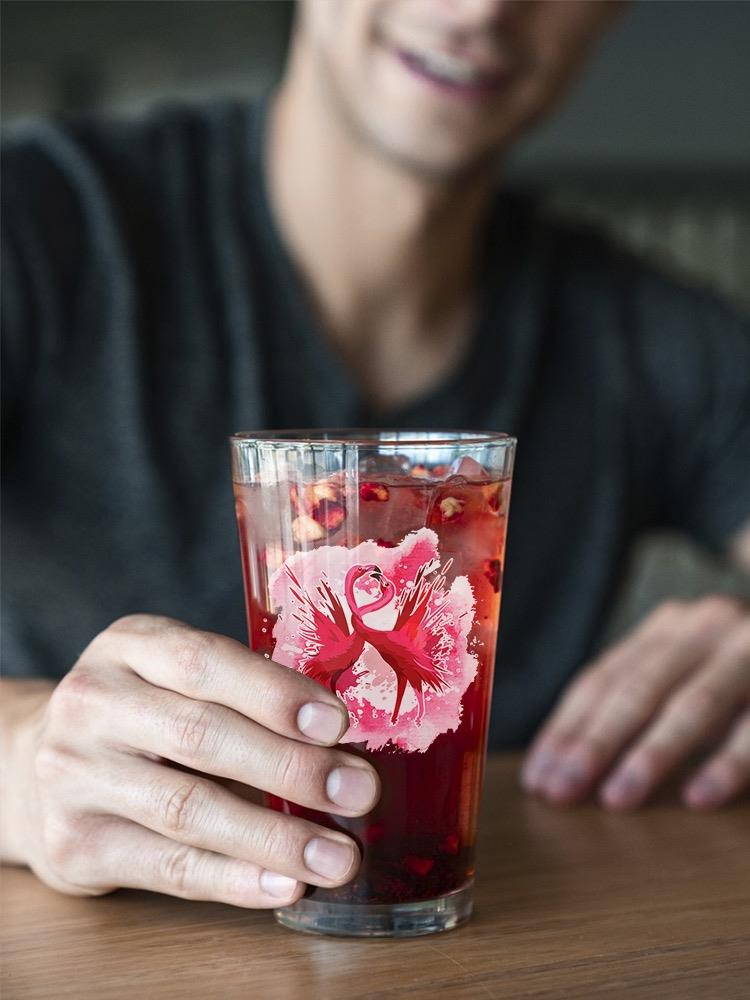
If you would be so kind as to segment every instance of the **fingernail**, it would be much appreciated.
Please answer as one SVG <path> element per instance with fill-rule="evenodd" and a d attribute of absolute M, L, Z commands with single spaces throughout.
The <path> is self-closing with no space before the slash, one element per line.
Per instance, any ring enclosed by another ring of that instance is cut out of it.
<path fill-rule="evenodd" d="M 286 898 L 292 895 L 297 886 L 297 880 L 268 870 L 264 870 L 259 877 L 259 882 L 263 891 L 274 897 L 281 898 Z"/>
<path fill-rule="evenodd" d="M 321 743 L 328 744 L 336 743 L 343 733 L 343 720 L 341 711 L 330 705 L 323 703 L 307 703 L 300 708 L 297 717 L 297 724 L 299 731 L 309 738 Z"/>
<path fill-rule="evenodd" d="M 538 791 L 541 786 L 543 778 L 553 763 L 554 756 L 550 751 L 540 750 L 532 753 L 523 767 L 521 775 L 521 780 L 523 787 L 532 792 Z"/>
<path fill-rule="evenodd" d="M 354 847 L 326 838 L 318 837 L 310 840 L 304 850 L 304 859 L 307 866 L 310 871 L 324 878 L 334 880 L 343 879 L 352 868 L 354 857 Z"/>
<path fill-rule="evenodd" d="M 709 775 L 702 775 L 688 784 L 685 790 L 685 799 L 690 806 L 699 807 L 709 807 L 721 805 L 726 795 L 726 790 L 721 783 Z"/>
<path fill-rule="evenodd" d="M 622 771 L 617 773 L 606 782 L 601 791 L 601 798 L 607 806 L 624 807 L 634 806 L 640 803 L 647 789 L 647 785 L 643 778 L 631 771 Z"/>
<path fill-rule="evenodd" d="M 367 769 L 356 767 L 340 767 L 331 771 L 326 782 L 326 793 L 330 801 L 344 809 L 350 811 L 363 812 L 369 810 L 374 803 L 377 790 L 376 782 L 371 772 Z"/>

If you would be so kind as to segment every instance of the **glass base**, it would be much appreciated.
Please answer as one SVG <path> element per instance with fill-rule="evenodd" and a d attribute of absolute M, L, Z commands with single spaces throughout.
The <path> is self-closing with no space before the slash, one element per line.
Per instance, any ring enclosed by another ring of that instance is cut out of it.
<path fill-rule="evenodd" d="M 303 899 L 291 906 L 274 910 L 274 916 L 280 924 L 294 930 L 317 934 L 360 937 L 405 937 L 425 935 L 454 929 L 468 920 L 472 912 L 473 880 L 460 889 L 433 899 L 409 903 L 387 904 L 354 904 L 316 901 Z"/>

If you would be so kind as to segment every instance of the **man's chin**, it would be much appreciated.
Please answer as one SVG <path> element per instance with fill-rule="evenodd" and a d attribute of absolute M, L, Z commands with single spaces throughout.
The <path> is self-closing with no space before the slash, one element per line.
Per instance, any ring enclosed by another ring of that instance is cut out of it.
<path fill-rule="evenodd" d="M 413 133 L 407 136 L 396 134 L 391 130 L 380 130 L 363 126 L 358 131 L 358 141 L 375 156 L 395 169 L 400 170 L 414 178 L 427 182 L 449 184 L 462 181 L 493 168 L 501 153 L 497 147 L 478 149 L 471 147 L 460 147 L 453 143 L 447 143 L 441 147 L 434 142 L 434 135 L 421 141 Z"/>

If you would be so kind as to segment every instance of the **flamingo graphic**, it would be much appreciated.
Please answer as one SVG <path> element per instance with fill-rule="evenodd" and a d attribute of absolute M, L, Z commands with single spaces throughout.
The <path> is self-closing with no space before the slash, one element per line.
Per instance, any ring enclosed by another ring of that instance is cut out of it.
<path fill-rule="evenodd" d="M 397 593 L 392 581 L 384 577 L 379 567 L 370 565 L 350 567 L 345 580 L 345 596 L 352 614 L 353 630 L 374 647 L 396 675 L 397 691 L 391 722 L 395 723 L 398 718 L 407 683 L 414 689 L 418 707 L 418 721 L 424 716 L 425 687 L 440 692 L 446 685 L 439 663 L 439 628 L 443 623 L 444 586 L 446 574 L 452 562 L 450 560 L 436 577 L 429 581 L 425 578 L 435 569 L 434 564 L 427 564 L 420 567 L 412 584 L 403 590 L 397 605 L 397 617 L 392 629 L 377 629 L 365 624 L 364 616 L 388 605 Z M 355 581 L 368 572 L 381 584 L 382 596 L 366 606 L 357 606 L 354 590 Z"/>
<path fill-rule="evenodd" d="M 316 604 L 288 566 L 287 573 L 292 582 L 290 589 L 299 606 L 299 613 L 292 616 L 299 622 L 299 634 L 314 653 L 304 664 L 302 672 L 327 686 L 335 693 L 350 686 L 341 680 L 361 656 L 366 642 L 373 646 L 396 674 L 397 690 L 391 722 L 397 721 L 407 683 L 414 689 L 418 707 L 417 720 L 423 718 L 425 687 L 440 692 L 446 685 L 439 664 L 439 626 L 443 623 L 444 585 L 450 562 L 430 581 L 425 578 L 435 569 L 433 564 L 421 566 L 412 584 L 404 589 L 397 604 L 397 617 L 392 629 L 376 629 L 365 623 L 364 616 L 386 607 L 396 597 L 396 588 L 376 564 L 354 565 L 347 572 L 344 584 L 344 595 L 351 613 L 352 631 L 339 597 L 324 579 L 316 589 L 321 605 Z M 367 604 L 359 605 L 355 592 L 356 582 L 368 574 L 379 584 L 381 595 Z"/>
<path fill-rule="evenodd" d="M 317 606 L 289 567 L 285 569 L 292 582 L 290 590 L 298 603 L 300 613 L 292 615 L 300 623 L 299 632 L 309 649 L 315 649 L 314 654 L 304 663 L 303 673 L 322 683 L 336 693 L 341 677 L 351 668 L 363 652 L 364 638 L 350 629 L 346 614 L 340 600 L 325 579 L 318 585 L 317 592 L 321 598 L 322 607 Z"/>

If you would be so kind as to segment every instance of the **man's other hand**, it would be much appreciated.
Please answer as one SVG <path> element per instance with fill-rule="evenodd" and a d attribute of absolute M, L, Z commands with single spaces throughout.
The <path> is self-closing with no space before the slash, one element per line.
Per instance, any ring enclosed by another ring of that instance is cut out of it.
<path fill-rule="evenodd" d="M 348 713 L 339 699 L 315 681 L 253 653 L 237 642 L 168 619 L 142 615 L 119 620 L 98 636 L 39 709 L 36 720 L 18 730 L 7 780 L 16 802 L 6 835 L 8 860 L 26 863 L 50 886 L 75 894 L 100 894 L 118 887 L 143 888 L 194 899 L 216 900 L 246 907 L 273 907 L 299 900 L 306 884 L 333 888 L 352 879 L 358 868 L 361 855 L 350 837 L 303 818 L 266 809 L 229 789 L 227 778 L 320 812 L 352 817 L 368 813 L 379 796 L 378 775 L 368 762 L 335 746 L 348 728 Z"/>
<path fill-rule="evenodd" d="M 566 691 L 532 745 L 522 769 L 521 780 L 525 789 L 554 804 L 570 805 L 595 792 L 603 805 L 615 809 L 640 807 L 676 768 L 702 754 L 701 763 L 690 773 L 682 788 L 683 803 L 694 808 L 720 807 L 750 788 L 750 612 L 737 598 L 714 596 L 690 602 L 671 601 L 660 606 L 633 632 L 590 664 Z"/>

